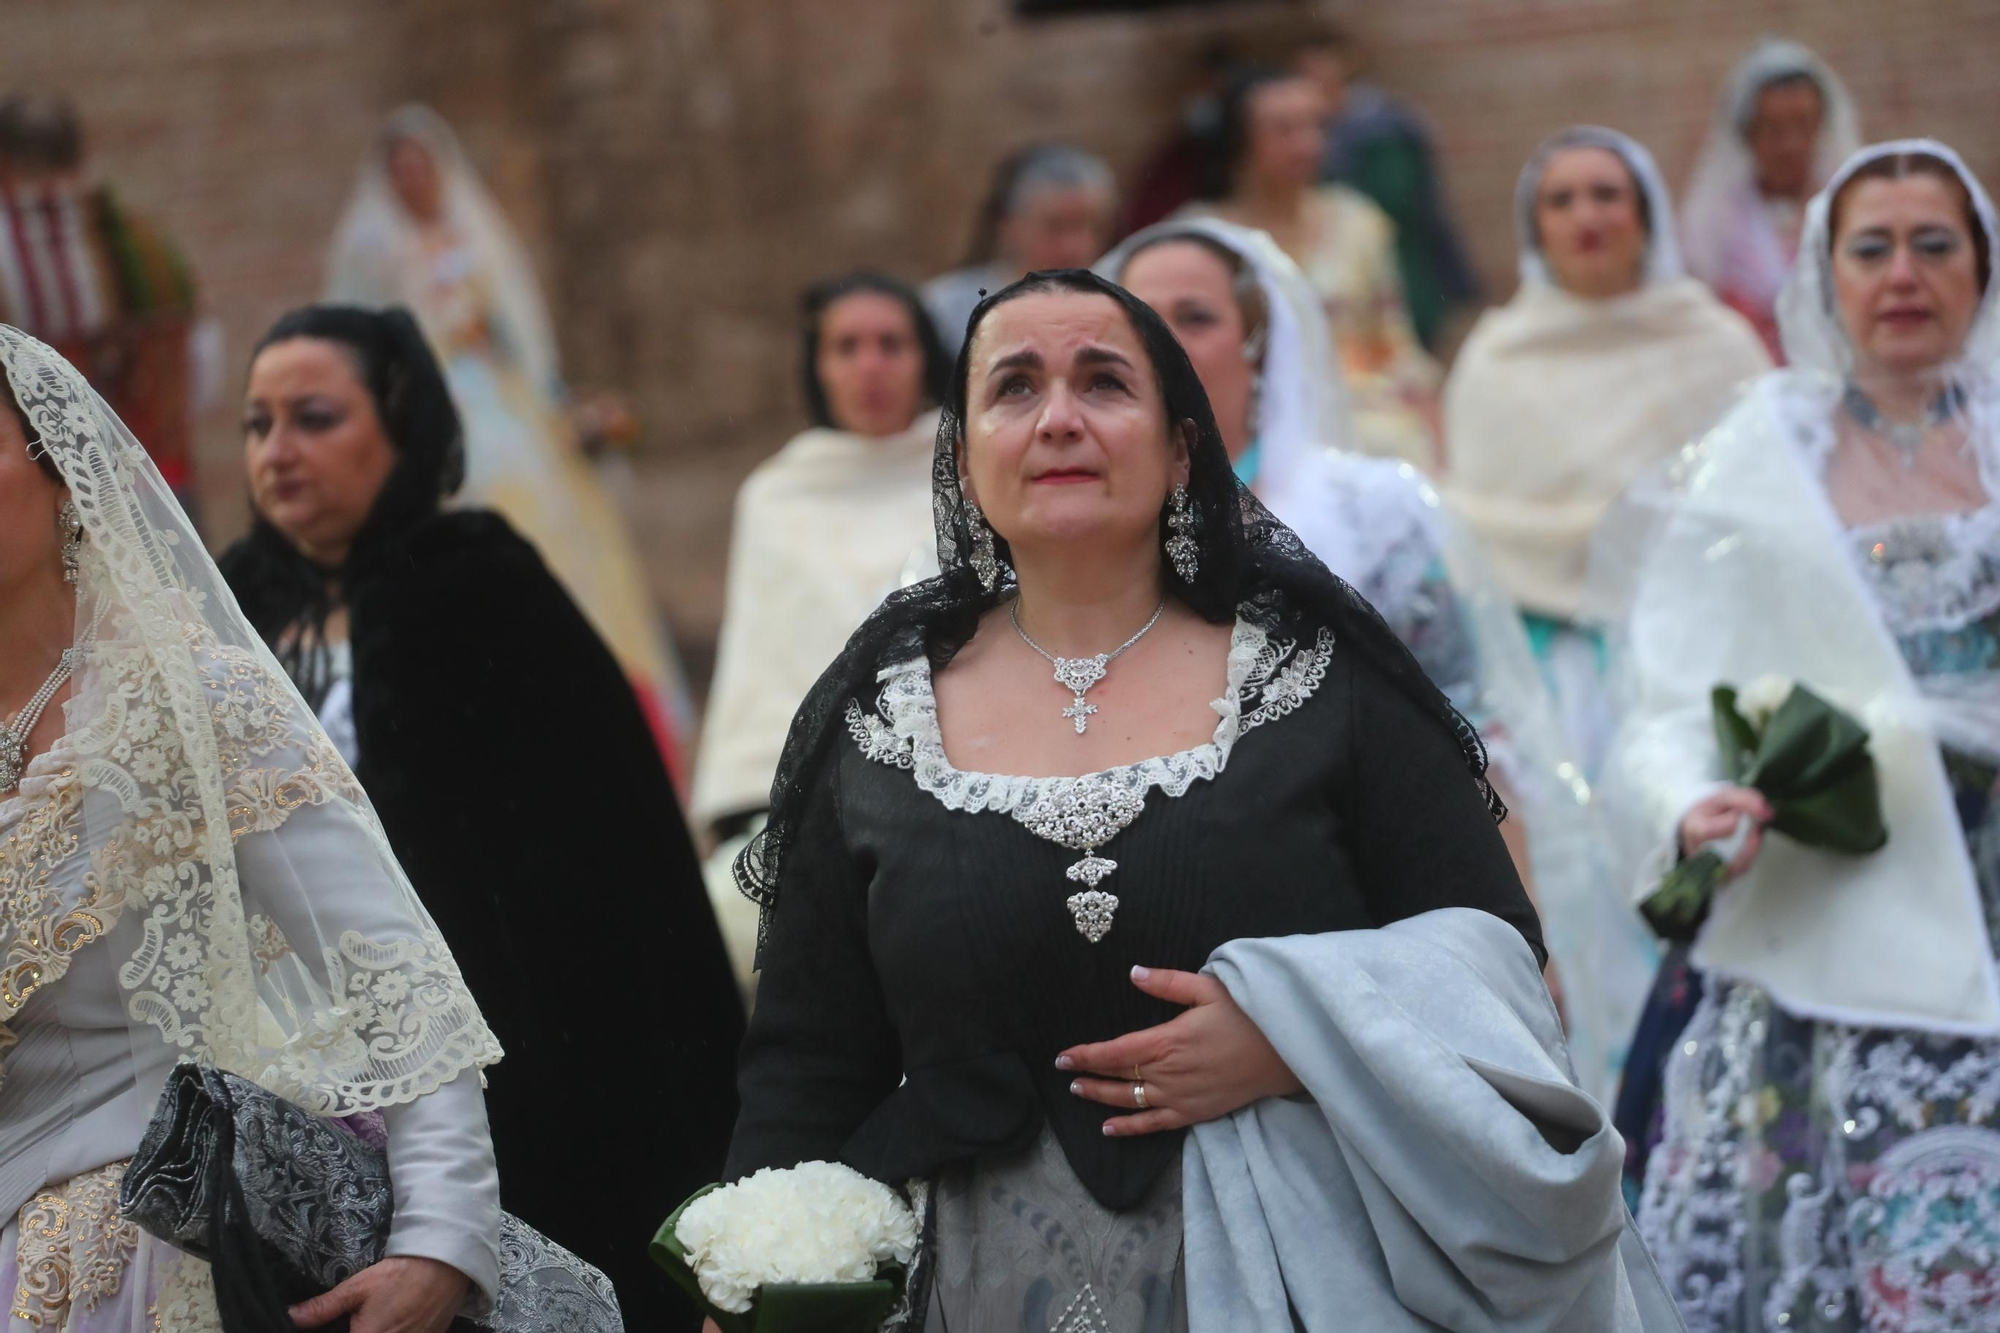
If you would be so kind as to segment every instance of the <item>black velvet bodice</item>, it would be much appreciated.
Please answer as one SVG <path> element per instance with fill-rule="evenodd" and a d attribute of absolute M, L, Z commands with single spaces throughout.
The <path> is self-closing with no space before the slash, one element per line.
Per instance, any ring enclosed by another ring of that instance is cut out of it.
<path fill-rule="evenodd" d="M 1108 1139 L 1100 1130 L 1108 1109 L 1073 1096 L 1053 1061 L 1059 1050 L 1162 1023 L 1177 1010 L 1138 991 L 1128 977 L 1133 964 L 1195 971 L 1228 940 L 1366 929 L 1445 905 L 1484 908 L 1513 923 L 1540 950 L 1539 926 L 1478 788 L 1450 737 L 1362 658 L 1306 634 L 1264 682 L 1248 682 L 1224 766 L 1175 795 L 1153 786 L 1142 814 L 1100 850 L 1119 865 L 1102 886 L 1121 899 L 1111 931 L 1094 945 L 1078 931 L 1065 901 L 1078 887 L 1064 873 L 1082 854 L 1035 835 L 1007 812 L 953 809 L 924 783 L 953 795 L 953 774 L 919 762 L 907 767 L 862 733 L 865 711 L 815 800 L 770 924 L 761 989 L 739 1076 L 743 1107 L 731 1151 L 730 1175 L 817 1158 L 837 1158 L 883 1180 L 900 1181 L 964 1159 L 1023 1146 L 1050 1124 L 1080 1180 L 1108 1207 L 1131 1207 L 1180 1146 L 1180 1134 Z"/>

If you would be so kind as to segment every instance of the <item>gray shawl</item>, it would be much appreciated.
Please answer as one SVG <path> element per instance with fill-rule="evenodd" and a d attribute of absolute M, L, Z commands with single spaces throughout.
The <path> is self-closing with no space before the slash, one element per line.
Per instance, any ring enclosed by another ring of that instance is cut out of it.
<path fill-rule="evenodd" d="M 1190 1132 L 1184 1158 L 1186 1273 L 1192 1333 L 1283 1333 L 1362 1329 L 1375 1333 L 1679 1333 L 1683 1325 L 1631 1223 L 1619 1190 L 1623 1144 L 1602 1108 L 1573 1085 L 1558 1018 L 1530 950 L 1512 926 L 1477 910 L 1445 908 L 1375 930 L 1230 942 L 1207 964 L 1305 1085 L 1307 1096 L 1262 1101 Z"/>

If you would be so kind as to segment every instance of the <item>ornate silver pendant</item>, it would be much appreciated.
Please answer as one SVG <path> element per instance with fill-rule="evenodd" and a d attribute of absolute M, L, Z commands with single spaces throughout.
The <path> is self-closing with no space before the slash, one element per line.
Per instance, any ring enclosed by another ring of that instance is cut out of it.
<path fill-rule="evenodd" d="M 0 792 L 12 790 L 18 783 L 22 775 L 25 746 L 23 739 L 19 737 L 8 727 L 0 724 Z"/>
<path fill-rule="evenodd" d="M 1117 867 L 1116 861 L 1097 855 L 1097 849 L 1132 823 L 1144 809 L 1144 795 L 1102 776 L 1089 776 L 1052 789 L 1033 805 L 1015 815 L 1032 833 L 1085 855 L 1064 872 L 1069 881 L 1087 886 L 1066 900 L 1078 931 L 1093 945 L 1110 932 L 1120 899 L 1098 887 Z"/>
<path fill-rule="evenodd" d="M 1088 703 L 1085 697 L 1087 691 L 1104 678 L 1107 673 L 1110 654 L 1100 654 L 1093 657 L 1073 659 L 1059 657 L 1054 659 L 1054 679 L 1074 694 L 1073 704 L 1064 710 L 1062 715 L 1074 723 L 1075 732 L 1080 735 L 1086 733 L 1088 717 L 1098 712 L 1097 707 Z"/>
<path fill-rule="evenodd" d="M 1096 889 L 1089 889 L 1070 896 L 1067 903 L 1078 930 L 1090 943 L 1096 944 L 1110 931 L 1119 901 L 1116 896 Z"/>

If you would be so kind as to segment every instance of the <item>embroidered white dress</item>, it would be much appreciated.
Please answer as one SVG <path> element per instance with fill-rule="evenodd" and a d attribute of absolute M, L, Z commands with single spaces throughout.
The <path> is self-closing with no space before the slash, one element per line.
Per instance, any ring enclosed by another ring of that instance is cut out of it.
<path fill-rule="evenodd" d="M 1757 985 L 1713 982 L 1666 1065 L 1666 1137 L 1650 1158 L 1639 1215 L 1644 1233 L 1694 1333 L 1803 1329 L 1812 1333 L 1951 1333 L 2000 1328 L 2000 1041 L 1813 1021 L 1790 1011 Z M 1841 541 L 1876 613 L 1926 696 L 1972 699 L 2000 667 L 2000 502 L 1959 513 L 1917 514 L 1847 527 Z M 1966 753 L 1945 742 L 1944 765 L 1985 913 L 1988 938 L 2000 924 L 2000 766 L 1994 755 Z M 1795 436 L 1810 467 L 1823 475 L 1834 440 L 1823 411 Z M 1774 413 L 1806 418 L 1813 401 L 1796 401 L 1775 382 L 1766 392 Z"/>

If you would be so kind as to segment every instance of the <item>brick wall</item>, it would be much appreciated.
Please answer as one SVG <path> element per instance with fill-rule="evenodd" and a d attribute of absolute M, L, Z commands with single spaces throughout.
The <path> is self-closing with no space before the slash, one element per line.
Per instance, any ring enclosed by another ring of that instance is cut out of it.
<path fill-rule="evenodd" d="M 1131 170 L 1172 116 L 1185 66 L 1210 33 L 1262 31 L 1310 0 L 1024 23 L 1004 0 L 343 0 L 315 7 L 236 0 L 8 0 L 0 20 L 0 88 L 69 91 L 83 107 L 101 168 L 184 241 L 227 336 L 231 396 L 250 340 L 276 312 L 316 291 L 325 247 L 373 126 L 402 100 L 425 99 L 447 114 L 530 243 L 549 282 L 572 379 L 627 394 L 648 425 L 635 505 L 656 588 L 698 661 L 718 613 L 728 497 L 739 477 L 796 427 L 793 301 L 810 278 L 866 261 L 918 278 L 956 261 L 993 159 L 1027 138 L 1069 136 Z M 1954 142 L 1989 180 L 2000 182 L 2000 0 L 1410 0 L 1365 4 L 1329 5 L 1373 46 L 1378 80 L 1420 105 L 1436 123 L 1457 214 L 1494 293 L 1511 287 L 1510 193 L 1518 164 L 1541 134 L 1575 120 L 1608 122 L 1648 142 L 1674 182 L 1691 164 L 1723 73 L 1760 33 L 1785 32 L 1816 46 L 1850 82 L 1871 137 L 1926 131 Z M 208 502 L 223 536 L 241 517 L 227 407 L 207 424 Z"/>

